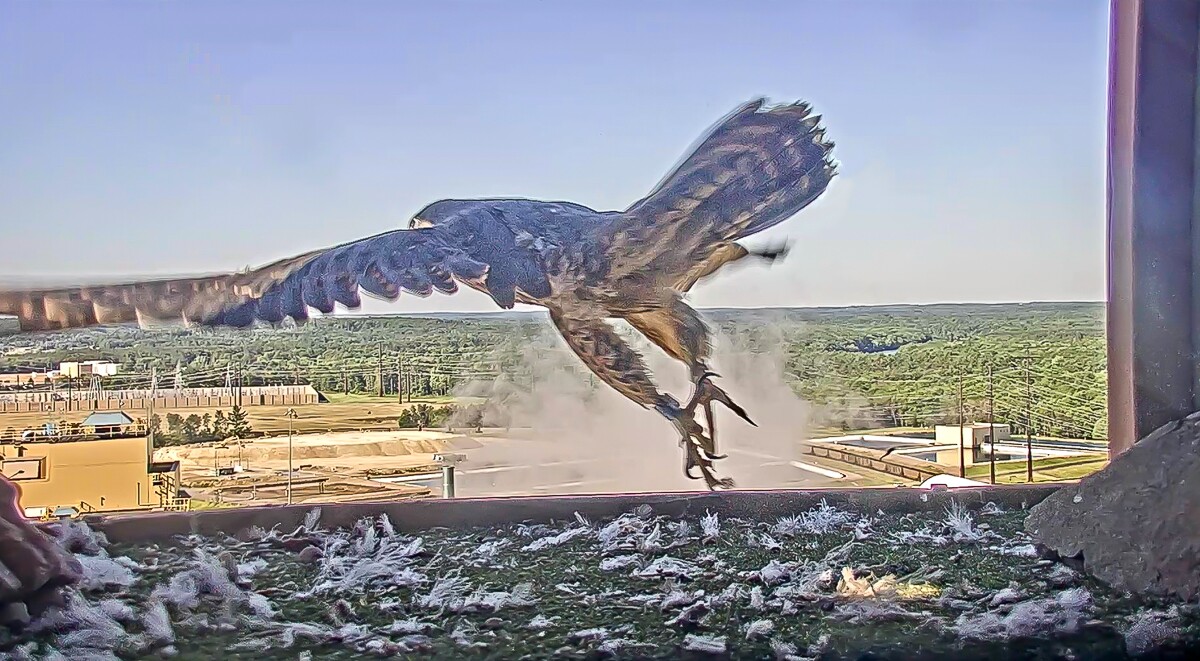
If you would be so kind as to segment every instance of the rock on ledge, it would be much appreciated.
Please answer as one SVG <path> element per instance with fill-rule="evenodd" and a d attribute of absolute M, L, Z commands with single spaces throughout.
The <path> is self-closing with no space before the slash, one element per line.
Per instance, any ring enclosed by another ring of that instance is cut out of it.
<path fill-rule="evenodd" d="M 1185 419 L 1164 425 L 1134 445 L 1102 470 L 1056 492 L 1031 509 L 1024 527 L 1040 544 L 1064 558 L 1081 560 L 1087 572 L 1117 589 L 1146 595 L 1173 596 L 1191 601 L 1200 596 L 1200 413 L 1194 413 Z"/>

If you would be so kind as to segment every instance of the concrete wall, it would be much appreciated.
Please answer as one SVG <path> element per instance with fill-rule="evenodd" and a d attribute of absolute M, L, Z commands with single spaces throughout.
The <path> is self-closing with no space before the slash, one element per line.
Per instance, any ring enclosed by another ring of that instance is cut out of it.
<path fill-rule="evenodd" d="M 953 501 L 970 509 L 978 509 L 990 501 L 1007 509 L 1027 509 L 1062 487 L 1061 483 L 949 489 L 941 491 L 905 488 L 742 491 L 683 493 L 649 493 L 582 496 L 434 499 L 366 503 L 277 506 L 206 510 L 188 513 L 147 513 L 84 517 L 88 524 L 116 543 L 143 543 L 169 541 L 174 535 L 226 533 L 233 536 L 253 526 L 293 531 L 311 510 L 320 509 L 319 526 L 330 528 L 350 526 L 360 519 L 386 513 L 398 531 L 413 533 L 435 527 L 468 528 L 530 522 L 573 521 L 576 513 L 594 520 L 618 515 L 648 504 L 654 514 L 698 517 L 712 511 L 723 517 L 738 517 L 766 521 L 814 508 L 825 500 L 829 505 L 892 512 L 941 511 Z"/>
<path fill-rule="evenodd" d="M 834 444 L 814 443 L 803 445 L 803 453 L 890 474 L 902 478 L 918 482 L 947 472 L 944 468 L 931 463 L 892 454 L 885 459 L 880 459 L 882 451 L 846 447 Z"/>
<path fill-rule="evenodd" d="M 51 382 L 50 378 L 43 372 L 24 372 L 20 373 L 8 373 L 0 374 L 0 386 L 10 387 L 27 386 L 31 383 L 36 386 L 49 386 Z"/>
<path fill-rule="evenodd" d="M 958 447 L 950 449 L 936 450 L 937 463 L 943 466 L 954 467 L 958 467 L 960 462 L 960 455 Z M 961 457 L 963 463 L 968 467 L 974 465 L 974 453 L 969 447 L 963 450 Z"/>
<path fill-rule="evenodd" d="M 73 506 L 84 512 L 118 511 L 142 508 L 159 504 L 147 468 L 147 439 L 143 437 L 51 443 L 31 443 L 23 445 L 19 458 L 17 448 L 11 445 L 0 445 L 0 452 L 6 459 L 0 466 L 7 477 L 10 470 L 3 467 L 10 462 L 28 465 L 28 460 L 38 458 L 43 459 L 41 475 L 38 479 L 9 478 L 21 487 L 21 508 Z"/>

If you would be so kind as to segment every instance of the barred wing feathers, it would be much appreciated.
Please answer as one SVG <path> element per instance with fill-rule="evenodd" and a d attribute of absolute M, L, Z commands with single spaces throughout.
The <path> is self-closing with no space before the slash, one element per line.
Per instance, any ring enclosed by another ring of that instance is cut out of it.
<path fill-rule="evenodd" d="M 518 288 L 535 296 L 548 294 L 549 283 L 529 254 L 516 246 L 514 236 L 503 227 L 461 227 L 447 226 L 392 231 L 331 248 L 279 261 L 250 272 L 83 287 L 0 292 L 0 313 L 16 315 L 24 331 L 50 330 L 119 323 L 169 321 L 210 326 L 246 327 L 257 321 L 277 323 L 289 317 L 298 322 L 308 319 L 310 307 L 328 315 L 338 303 L 352 310 L 361 306 L 360 290 L 378 298 L 394 301 L 402 292 L 427 297 L 434 289 L 447 294 L 456 293 L 459 282 L 484 290 L 502 307 L 512 308 Z"/>

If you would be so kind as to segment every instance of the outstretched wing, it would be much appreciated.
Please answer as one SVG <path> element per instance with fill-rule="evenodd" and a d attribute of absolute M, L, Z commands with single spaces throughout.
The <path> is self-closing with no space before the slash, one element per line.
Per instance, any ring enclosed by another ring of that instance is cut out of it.
<path fill-rule="evenodd" d="M 676 286 L 696 276 L 719 250 L 732 250 L 729 244 L 785 221 L 818 198 L 825 191 L 838 169 L 830 154 L 834 144 L 826 140 L 824 130 L 806 102 L 764 109 L 764 99 L 757 99 L 738 109 L 712 129 L 680 164 L 651 193 L 622 213 L 613 248 L 622 254 L 618 276 L 649 272 L 667 286 Z M 718 255 L 716 265 L 729 261 Z"/>
<path fill-rule="evenodd" d="M 549 283 L 530 253 L 517 246 L 513 234 L 500 224 L 468 218 L 461 223 L 429 228 L 396 230 L 331 248 L 282 260 L 253 271 L 184 279 L 171 279 L 124 284 L 20 291 L 0 291 L 0 313 L 16 315 L 23 330 L 36 331 L 154 320 L 177 321 L 208 326 L 246 327 L 257 321 L 277 323 L 288 317 L 300 322 L 309 318 L 308 307 L 330 314 L 338 303 L 352 310 L 362 305 L 359 292 L 393 301 L 403 292 L 426 297 L 436 290 L 449 294 L 456 292 L 458 281 L 486 292 L 503 308 L 513 307 L 517 289 L 535 297 L 549 295 Z"/>

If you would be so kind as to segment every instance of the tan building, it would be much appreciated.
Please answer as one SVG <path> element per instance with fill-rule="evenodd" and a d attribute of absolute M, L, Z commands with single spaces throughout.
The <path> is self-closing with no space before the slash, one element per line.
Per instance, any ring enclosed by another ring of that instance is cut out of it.
<path fill-rule="evenodd" d="M 22 494 L 20 505 L 29 518 L 38 518 L 66 514 L 164 509 L 186 509 L 187 500 L 179 497 L 179 462 L 151 462 L 148 440 L 144 434 L 121 434 L 108 430 L 108 437 L 101 438 L 94 436 L 80 440 L 38 440 L 34 442 L 0 442 L 0 473 L 19 486 Z"/>

